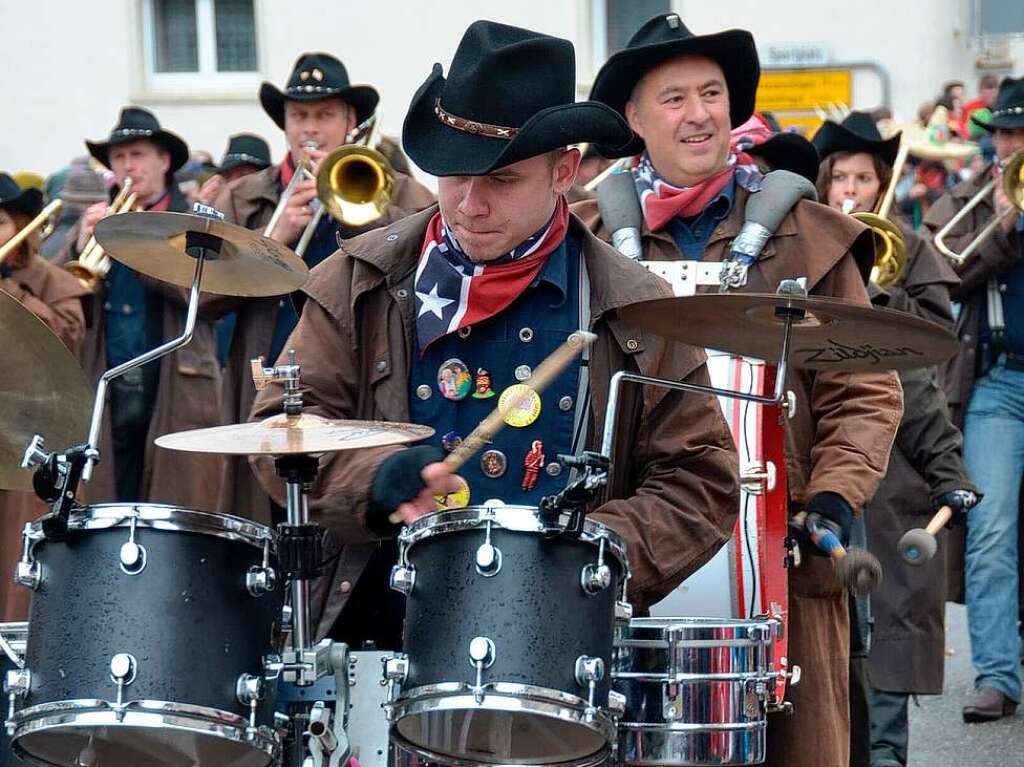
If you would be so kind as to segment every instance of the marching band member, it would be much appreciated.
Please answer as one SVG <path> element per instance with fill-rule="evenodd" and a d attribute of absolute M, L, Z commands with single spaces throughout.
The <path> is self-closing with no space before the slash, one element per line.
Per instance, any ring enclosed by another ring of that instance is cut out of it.
<path fill-rule="evenodd" d="M 870 741 L 870 750 L 854 737 L 853 752 L 880 767 L 906 767 L 909 735 L 908 706 L 910 694 L 942 694 L 945 657 L 944 609 L 946 598 L 946 550 L 921 567 L 907 567 L 896 548 L 900 535 L 947 504 L 956 512 L 950 524 L 961 524 L 981 493 L 970 481 L 962 456 L 962 436 L 951 420 L 933 368 L 901 372 L 905 409 L 886 474 L 864 513 L 869 550 L 880 559 L 885 576 L 870 598 L 873 627 L 867 660 L 868 712 L 851 709 L 853 723 L 865 718 L 864 739 Z M 840 123 L 827 120 L 812 140 L 822 158 L 818 186 L 819 198 L 838 211 L 874 212 L 892 180 L 893 168 L 900 143 L 900 134 L 883 141 L 870 114 L 854 111 Z M 917 315 L 952 328 L 954 319 L 948 293 L 960 280 L 929 242 L 896 219 L 907 247 L 907 263 L 897 282 L 883 289 L 872 285 L 873 303 Z"/>
<path fill-rule="evenodd" d="M 102 442 L 102 457 L 90 483 L 82 490 L 93 501 L 154 501 L 213 511 L 221 460 L 157 449 L 152 442 L 159 434 L 219 424 L 220 373 L 216 358 L 212 323 L 199 319 L 192 342 L 159 361 L 133 370 L 110 383 Z M 127 361 L 180 334 L 184 324 L 187 293 L 182 289 L 143 276 L 113 259 L 107 275 L 97 275 L 92 314 L 81 355 L 85 371 L 95 381 L 106 370 Z M 188 159 L 188 147 L 180 137 L 162 128 L 153 113 L 137 107 L 125 107 L 106 141 L 85 143 L 91 155 L 113 172 L 118 189 L 130 178 L 141 210 L 187 212 L 188 206 L 171 177 Z M 77 259 L 91 238 L 95 225 L 109 213 L 108 204 L 99 202 L 86 210 L 70 240 L 69 253 L 60 260 Z"/>
<path fill-rule="evenodd" d="M 288 150 L 284 161 L 228 185 L 213 203 L 228 221 L 262 231 L 274 212 L 289 181 L 308 155 L 316 166 L 328 153 L 344 144 L 352 132 L 373 115 L 380 96 L 370 85 L 351 85 L 343 62 L 325 53 L 304 53 L 298 58 L 283 92 L 267 81 L 260 88 L 260 101 L 265 111 L 284 132 Z M 237 311 L 234 336 L 225 367 L 223 422 L 241 422 L 247 419 L 255 394 L 250 375 L 250 359 L 259 356 L 275 360 L 298 319 L 290 300 L 286 298 L 220 300 L 222 311 Z M 310 268 L 335 251 L 339 237 L 347 238 L 397 220 L 434 203 L 432 193 L 409 176 L 396 172 L 392 199 L 381 218 L 362 227 L 345 226 L 324 214 L 303 257 Z M 269 521 L 269 502 L 242 459 L 227 458 L 217 508 L 224 513 L 242 514 L 264 522 Z M 294 247 L 313 215 L 310 204 L 317 197 L 316 182 L 310 178 L 299 181 L 270 237 Z"/>
<path fill-rule="evenodd" d="M 13 296 L 51 328 L 72 352 L 77 353 L 85 332 L 85 319 L 81 300 L 90 293 L 72 275 L 42 259 L 38 254 L 39 237 L 34 233 L 0 263 L 0 289 Z M 0 583 L 0 622 L 27 620 L 29 592 L 16 586 L 10 576 L 20 555 L 21 547 L 21 532 L 24 524 L 44 514 L 47 508 L 32 492 L 0 491 Z M 42 211 L 44 196 L 36 189 L 21 190 L 8 173 L 0 173 L 0 248 L 8 242 Z"/>
<path fill-rule="evenodd" d="M 198 201 L 207 205 L 212 205 L 225 186 L 232 182 L 270 167 L 271 161 L 269 144 L 262 138 L 254 134 L 240 133 L 229 137 L 228 145 L 220 165 L 216 169 L 216 173 L 204 182 L 198 193 Z"/>
<path fill-rule="evenodd" d="M 947 371 L 947 393 L 955 414 L 962 414 L 966 464 L 971 475 L 987 494 L 967 524 L 966 598 L 976 692 L 962 709 L 965 721 L 986 721 L 1012 715 L 1021 699 L 1020 662 L 1018 623 L 1018 555 L 1019 503 L 1024 447 L 1024 329 L 1019 301 L 1024 290 L 1024 217 L 1007 215 L 1014 205 L 998 183 L 990 198 L 984 198 L 951 232 L 945 242 L 959 253 L 994 216 L 1002 216 L 1001 226 L 956 269 L 962 283 L 952 289 L 952 299 L 962 304 L 956 325 L 963 349 Z M 924 224 L 934 232 L 954 217 L 999 171 L 1000 163 L 1024 147 L 1024 79 L 1004 78 L 988 120 L 971 117 L 975 123 L 991 133 L 998 163 L 954 187 L 929 210 Z M 998 309 L 1001 303 L 1006 325 L 1001 328 L 990 320 L 992 310 Z M 993 460 L 992 444 L 999 445 L 998 460 Z"/>
<path fill-rule="evenodd" d="M 625 49 L 610 58 L 597 75 L 591 96 L 626 116 L 637 138 L 610 156 L 637 156 L 632 171 L 644 213 L 641 232 L 644 260 L 724 260 L 743 223 L 746 199 L 758 186 L 760 171 L 751 158 L 730 148 L 730 129 L 744 124 L 752 115 L 759 74 L 758 56 L 752 36 L 742 29 L 701 36 L 692 34 L 675 13 L 650 19 L 632 38 Z M 795 416 L 787 421 L 787 472 L 792 506 L 818 512 L 846 543 L 852 518 L 873 495 L 885 470 L 903 404 L 896 374 L 792 371 L 789 386 L 797 396 Z M 789 571 L 789 655 L 804 672 L 800 684 L 790 689 L 795 716 L 769 718 L 767 764 L 845 766 L 849 755 L 848 673 L 849 623 L 846 593 L 835 578 L 829 560 L 805 555 L 801 566 Z M 806 275 L 808 293 L 868 303 L 864 282 L 873 254 L 868 230 L 850 219 L 811 202 L 801 200 L 786 217 L 755 263 L 749 265 L 743 290 L 773 293 L 782 279 Z M 607 239 L 594 201 L 573 206 L 595 232 Z M 810 543 L 803 546 L 805 554 L 816 553 Z"/>
<path fill-rule="evenodd" d="M 607 107 L 591 102 L 575 103 L 574 51 L 570 41 L 480 20 L 467 28 L 446 78 L 438 64 L 413 98 L 404 124 L 403 147 L 420 169 L 439 177 L 439 205 L 347 242 L 315 271 L 305 287 L 302 317 L 284 348 L 297 350 L 309 411 L 329 417 L 421 422 L 437 429 L 431 445 L 338 452 L 323 460 L 310 507 L 342 549 L 315 592 L 320 604 L 318 636 L 331 634 L 356 646 L 370 638 L 383 648 L 400 645 L 404 598 L 388 588 L 388 573 L 397 556 L 389 514 L 397 510 L 407 523 L 437 508 L 432 495 L 454 492 L 461 485 L 440 460 L 494 408 L 497 401 L 581 325 L 599 335 L 591 351 L 588 385 L 577 360 L 543 394 L 526 397 L 505 416 L 509 425 L 463 470 L 465 506 L 492 498 L 529 506 L 565 487 L 568 473 L 558 459 L 585 430 L 588 444 L 598 444 L 611 374 L 620 369 L 708 384 L 704 353 L 697 349 L 644 334 L 617 318 L 616 307 L 639 300 L 671 295 L 665 284 L 593 237 L 567 207 L 564 196 L 573 181 L 581 155 L 566 145 L 592 140 L 616 148 L 631 138 L 627 125 Z M 729 537 L 738 504 L 737 455 L 717 402 L 710 397 L 656 389 L 626 389 L 608 498 L 590 515 L 626 538 L 631 569 L 630 596 L 639 610 L 662 597 L 713 555 Z M 252 418 L 263 418 L 281 409 L 281 387 L 271 387 L 257 395 Z M 280 500 L 282 487 L 266 464 L 257 462 L 264 487 Z"/>

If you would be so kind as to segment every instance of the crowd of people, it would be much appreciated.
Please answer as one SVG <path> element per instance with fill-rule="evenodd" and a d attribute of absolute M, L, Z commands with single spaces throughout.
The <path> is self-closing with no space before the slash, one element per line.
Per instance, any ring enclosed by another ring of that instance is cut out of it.
<path fill-rule="evenodd" d="M 962 707 L 966 722 L 1012 717 L 1021 698 L 1020 492 L 1024 461 L 1024 313 L 1013 308 L 1024 293 L 1024 216 L 999 182 L 949 234 L 948 245 L 959 252 L 997 215 L 1001 224 L 960 264 L 937 252 L 931 239 L 1024 147 L 1024 78 L 983 76 L 975 93 L 950 82 L 904 126 L 884 110 L 830 114 L 809 142 L 755 111 L 759 66 L 753 36 L 742 30 L 696 35 L 672 13 L 651 19 L 600 69 L 587 102 L 575 102 L 574 48 L 568 41 L 487 21 L 468 28 L 446 75 L 436 64 L 409 106 L 401 138 L 377 143 L 394 168 L 391 198 L 376 220 L 356 225 L 321 217 L 302 256 L 313 272 L 298 296 L 263 299 L 204 296 L 192 343 L 111 383 L 99 468 L 82 501 L 152 501 L 250 518 L 267 525 L 279 520 L 283 495 L 271 468 L 248 460 L 159 450 L 152 441 L 165 433 L 267 417 L 281 411 L 281 386 L 254 391 L 249 360 L 297 351 L 308 407 L 327 417 L 423 423 L 437 431 L 429 444 L 338 453 L 322 464 L 310 511 L 328 530 L 335 553 L 316 590 L 316 636 L 400 649 L 404 598 L 387 587 L 396 554 L 394 512 L 408 523 L 435 508 L 434 496 L 465 490 L 470 497 L 531 506 L 566 483 L 554 456 L 600 436 L 610 375 L 626 368 L 662 378 L 707 383 L 704 355 L 695 348 L 640 333 L 616 316 L 616 307 L 668 294 L 664 282 L 614 249 L 589 181 L 614 162 L 634 178 L 641 207 L 642 261 L 730 261 L 747 204 L 768 172 L 784 168 L 809 178 L 819 198 L 795 204 L 759 259 L 742 264 L 739 291 L 772 292 L 784 278 L 805 275 L 809 294 L 902 310 L 948 327 L 961 341 L 961 353 L 941 369 L 862 373 L 794 370 L 787 387 L 797 395 L 787 427 L 787 480 L 791 511 L 813 511 L 845 543 L 860 536 L 883 564 L 884 579 L 864 612 L 805 539 L 801 565 L 790 570 L 790 658 L 803 668 L 803 681 L 790 689 L 795 714 L 769 719 L 767 764 L 902 767 L 909 757 L 908 699 L 943 692 L 945 601 L 966 600 L 977 691 Z M 0 248 L 55 198 L 64 201 L 45 238 L 39 228 L 0 263 L 0 286 L 47 324 L 78 357 L 91 379 L 180 333 L 188 295 L 115 261 L 87 279 L 64 268 L 86 260 L 95 228 L 128 180 L 137 210 L 189 212 L 196 201 L 220 210 L 228 221 L 263 233 L 288 186 L 293 190 L 268 237 L 293 248 L 314 217 L 317 165 L 371 122 L 379 97 L 373 86 L 352 84 L 341 60 L 324 52 L 300 54 L 282 89 L 264 82 L 257 98 L 282 135 L 233 134 L 219 163 L 162 126 L 153 111 L 126 105 L 104 139 L 84 141 L 88 155 L 46 178 L 0 173 Z M 695 395 L 655 391 L 628 400 L 612 496 L 590 514 L 626 538 L 632 574 L 629 597 L 640 614 L 708 561 L 733 532 L 739 489 L 736 450 L 716 402 Z M 457 478 L 439 459 L 493 407 L 486 397 L 520 381 L 568 334 L 582 326 L 599 334 L 586 373 L 570 365 L 538 406 Z M 849 213 L 876 211 L 891 184 L 907 259 L 895 285 L 871 283 L 875 235 Z M 922 568 L 909 568 L 895 551 L 898 537 L 947 505 L 954 512 L 938 556 Z M 4 492 L 0 497 L 2 570 L 14 568 L 23 524 L 45 512 L 43 503 L 27 493 Z M 26 619 L 29 593 L 2 579 L 2 620 Z M 410 165 L 439 178 L 436 195 L 412 176 Z"/>

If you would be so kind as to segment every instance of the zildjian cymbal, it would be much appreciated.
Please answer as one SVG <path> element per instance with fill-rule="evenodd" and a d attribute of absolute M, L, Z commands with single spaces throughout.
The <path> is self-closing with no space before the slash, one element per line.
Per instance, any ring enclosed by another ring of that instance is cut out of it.
<path fill-rule="evenodd" d="M 275 296 L 292 292 L 304 283 L 308 275 L 307 265 L 287 247 L 248 229 L 213 218 L 173 212 L 131 212 L 103 218 L 95 227 L 95 238 L 111 257 L 143 275 L 186 288 L 191 287 L 197 262 L 188 251 L 197 239 L 219 245 L 219 253 L 208 247 L 204 252 L 204 265 L 200 291 L 216 294 L 249 297 Z"/>
<path fill-rule="evenodd" d="M 799 310 L 805 315 L 793 321 L 789 365 L 797 369 L 864 371 L 909 369 L 933 365 L 948 359 L 958 351 L 959 341 L 954 335 L 939 325 L 904 312 L 858 304 L 834 298 L 748 293 L 709 294 L 649 300 L 621 307 L 618 311 L 623 320 L 647 332 L 685 343 L 774 362 L 780 361 L 785 320 L 778 311 Z"/>
<path fill-rule="evenodd" d="M 376 421 L 334 420 L 307 413 L 298 416 L 276 415 L 262 421 L 194 430 L 163 435 L 155 441 L 158 446 L 179 451 L 237 455 L 254 455 L 277 456 L 297 454 L 317 454 L 343 450 L 360 449 L 408 443 L 428 438 L 435 432 L 432 428 L 413 424 Z"/>
<path fill-rule="evenodd" d="M 19 468 L 24 452 L 35 434 L 43 435 L 48 449 L 62 450 L 75 443 L 85 441 L 88 432 L 92 398 L 88 379 L 74 356 L 48 326 L 8 293 L 0 291 L 0 336 L 5 340 L 4 359 L 0 369 L 0 489 L 32 491 L 33 472 Z"/>

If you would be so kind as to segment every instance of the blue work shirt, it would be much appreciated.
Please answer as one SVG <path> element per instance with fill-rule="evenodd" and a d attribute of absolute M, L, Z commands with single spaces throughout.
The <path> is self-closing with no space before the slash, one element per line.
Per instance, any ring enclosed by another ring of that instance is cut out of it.
<path fill-rule="evenodd" d="M 104 291 L 105 339 L 107 366 L 112 367 L 122 364 L 141 355 L 154 345 L 157 339 L 148 339 L 147 289 L 136 272 L 117 261 L 113 261 L 106 278 Z"/>
<path fill-rule="evenodd" d="M 688 218 L 674 217 L 666 227 L 686 260 L 701 260 L 707 243 L 717 225 L 728 216 L 732 208 L 735 195 L 736 178 L 732 178 L 713 200 L 696 216 Z"/>
<path fill-rule="evenodd" d="M 418 339 L 413 350 L 410 383 L 410 417 L 413 422 L 432 426 L 437 432 L 428 442 L 444 449 L 445 435 L 454 434 L 463 439 L 497 406 L 501 393 L 508 387 L 522 382 L 515 374 L 532 370 L 579 328 L 579 276 L 581 249 L 579 241 L 569 236 L 550 255 L 532 284 L 506 309 L 488 319 L 434 341 L 421 356 Z M 470 506 L 495 498 L 510 504 L 537 506 L 543 496 L 560 492 L 566 485 L 568 472 L 557 459 L 558 454 L 571 454 L 580 366 L 578 357 L 540 394 L 541 410 L 535 422 L 522 427 L 507 425 L 458 472 L 470 486 Z M 460 400 L 449 400 L 441 394 L 438 381 L 440 369 L 453 359 L 461 363 L 473 378 L 472 392 Z M 525 473 L 524 461 L 535 439 L 542 441 L 545 460 L 532 491 L 521 488 Z M 478 368 L 489 371 L 494 397 L 473 398 Z M 494 476 L 496 466 L 506 466 L 500 476 Z"/>

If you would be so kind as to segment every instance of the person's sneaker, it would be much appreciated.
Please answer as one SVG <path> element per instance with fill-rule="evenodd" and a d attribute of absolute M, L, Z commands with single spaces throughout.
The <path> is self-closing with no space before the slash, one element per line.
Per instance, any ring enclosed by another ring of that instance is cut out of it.
<path fill-rule="evenodd" d="M 1006 716 L 1010 716 L 1015 713 L 1018 703 L 1014 701 L 995 688 L 989 687 L 983 687 L 975 691 L 972 697 L 963 708 L 962 713 L 965 722 L 977 722 L 994 721 Z"/>

